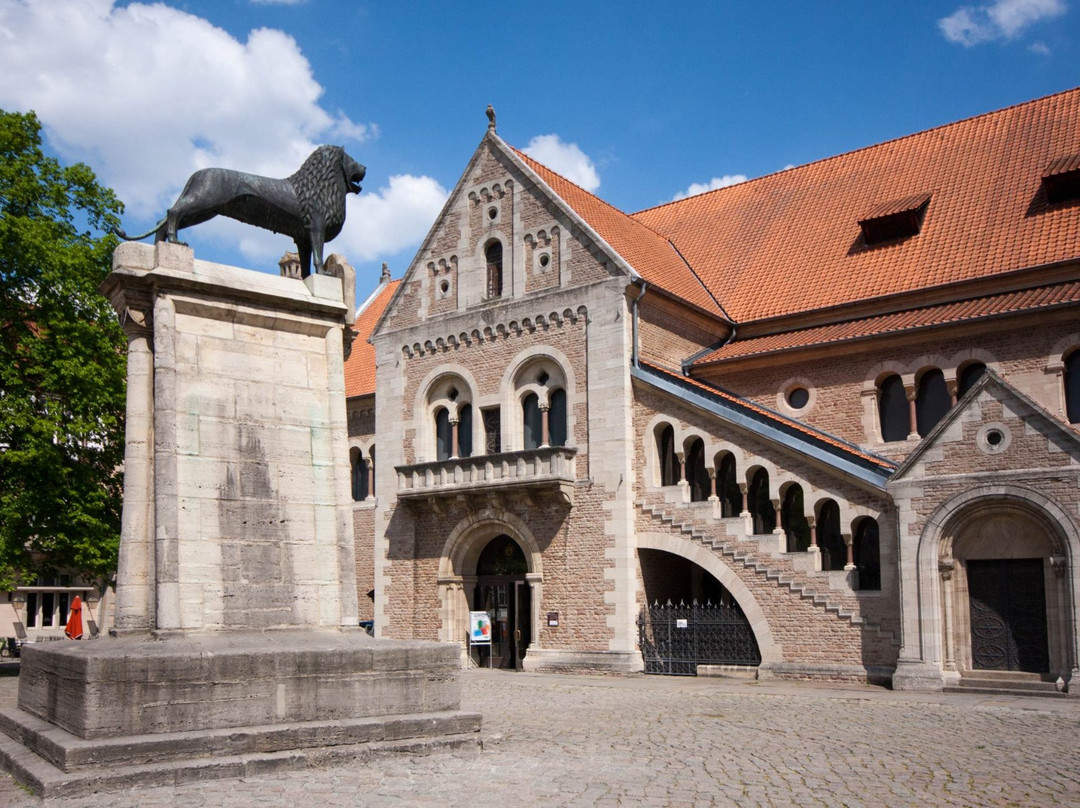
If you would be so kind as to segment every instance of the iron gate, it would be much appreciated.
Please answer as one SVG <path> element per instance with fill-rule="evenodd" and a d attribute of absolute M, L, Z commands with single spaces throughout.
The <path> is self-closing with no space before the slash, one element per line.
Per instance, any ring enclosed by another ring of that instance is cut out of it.
<path fill-rule="evenodd" d="M 645 673 L 694 676 L 698 664 L 757 665 L 761 662 L 759 649 L 748 621 L 737 605 L 685 603 L 674 605 L 669 602 L 664 605 L 657 603 L 642 608 L 638 621 L 640 650 L 644 659 Z"/>

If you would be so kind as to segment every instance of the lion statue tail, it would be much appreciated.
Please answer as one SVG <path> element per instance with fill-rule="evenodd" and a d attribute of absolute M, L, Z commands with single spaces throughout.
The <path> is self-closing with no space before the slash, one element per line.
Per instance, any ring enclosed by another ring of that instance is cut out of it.
<path fill-rule="evenodd" d="M 165 223 L 167 219 L 163 218 L 150 230 L 140 235 L 129 235 L 118 226 L 113 226 L 111 229 L 114 235 L 124 241 L 139 241 L 157 233 Z"/>

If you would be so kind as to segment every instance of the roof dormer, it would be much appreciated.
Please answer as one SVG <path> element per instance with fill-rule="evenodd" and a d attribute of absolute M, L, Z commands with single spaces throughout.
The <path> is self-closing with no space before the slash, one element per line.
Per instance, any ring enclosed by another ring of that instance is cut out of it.
<path fill-rule="evenodd" d="M 1055 205 L 1080 199 L 1080 153 L 1059 157 L 1050 164 L 1042 176 L 1042 181 L 1048 203 Z"/>
<path fill-rule="evenodd" d="M 919 233 L 931 197 L 931 193 L 927 192 L 880 204 L 858 221 L 865 242 L 869 247 L 906 238 Z"/>

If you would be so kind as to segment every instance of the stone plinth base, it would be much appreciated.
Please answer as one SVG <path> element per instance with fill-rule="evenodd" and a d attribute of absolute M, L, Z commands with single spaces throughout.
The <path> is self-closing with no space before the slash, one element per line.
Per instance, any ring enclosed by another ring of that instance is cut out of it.
<path fill-rule="evenodd" d="M 570 673 L 585 672 L 626 674 L 642 672 L 644 665 L 640 652 L 582 651 L 530 648 L 523 660 L 523 669 L 532 672 L 559 672 Z"/>
<path fill-rule="evenodd" d="M 375 640 L 360 632 L 302 631 L 225 633 L 163 639 L 112 638 L 91 642 L 26 646 L 22 662 L 18 708 L 0 713 L 0 761 L 21 781 L 45 796 L 220 777 L 233 777 L 279 768 L 315 765 L 331 760 L 437 745 L 478 744 L 480 715 L 460 712 L 457 645 Z"/>

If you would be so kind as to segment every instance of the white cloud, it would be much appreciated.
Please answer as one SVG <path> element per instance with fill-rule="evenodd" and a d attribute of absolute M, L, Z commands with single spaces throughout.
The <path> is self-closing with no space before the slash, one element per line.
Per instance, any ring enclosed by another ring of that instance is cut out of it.
<path fill-rule="evenodd" d="M 156 217 L 164 211 L 192 171 L 210 165 L 222 165 L 271 176 L 285 176 L 294 171 L 319 141 L 330 139 L 359 142 L 375 135 L 372 125 L 355 123 L 340 111 L 329 112 L 318 103 L 323 91 L 295 40 L 277 29 L 256 29 L 242 42 L 204 19 L 161 4 L 116 6 L 112 0 L 0 0 L 0 108 L 37 111 L 52 146 L 67 160 L 86 160 L 126 203 L 131 217 Z"/>
<path fill-rule="evenodd" d="M 349 196 L 347 219 L 345 228 L 334 244 L 333 251 L 342 253 L 354 261 L 369 261 L 378 257 L 392 255 L 421 241 L 442 209 L 448 197 L 448 192 L 435 180 L 426 176 L 396 175 L 389 178 L 389 186 L 372 193 L 366 189 L 358 196 Z"/>
<path fill-rule="evenodd" d="M 1032 24 L 1063 15 L 1068 9 L 1064 0 L 997 0 L 990 4 L 976 7 L 963 5 L 952 14 L 938 21 L 939 28 L 948 40 L 968 47 L 997 39 L 1014 39 Z"/>
<path fill-rule="evenodd" d="M 523 150 L 526 154 L 557 173 L 588 191 L 593 192 L 600 186 L 600 179 L 593 162 L 575 143 L 564 143 L 557 134 L 534 136 Z"/>
<path fill-rule="evenodd" d="M 714 177 L 707 183 L 692 183 L 687 189 L 676 194 L 671 201 L 676 201 L 717 189 L 727 187 L 747 181 L 747 175 L 737 174 L 735 175 L 725 175 L 721 177 Z"/>

